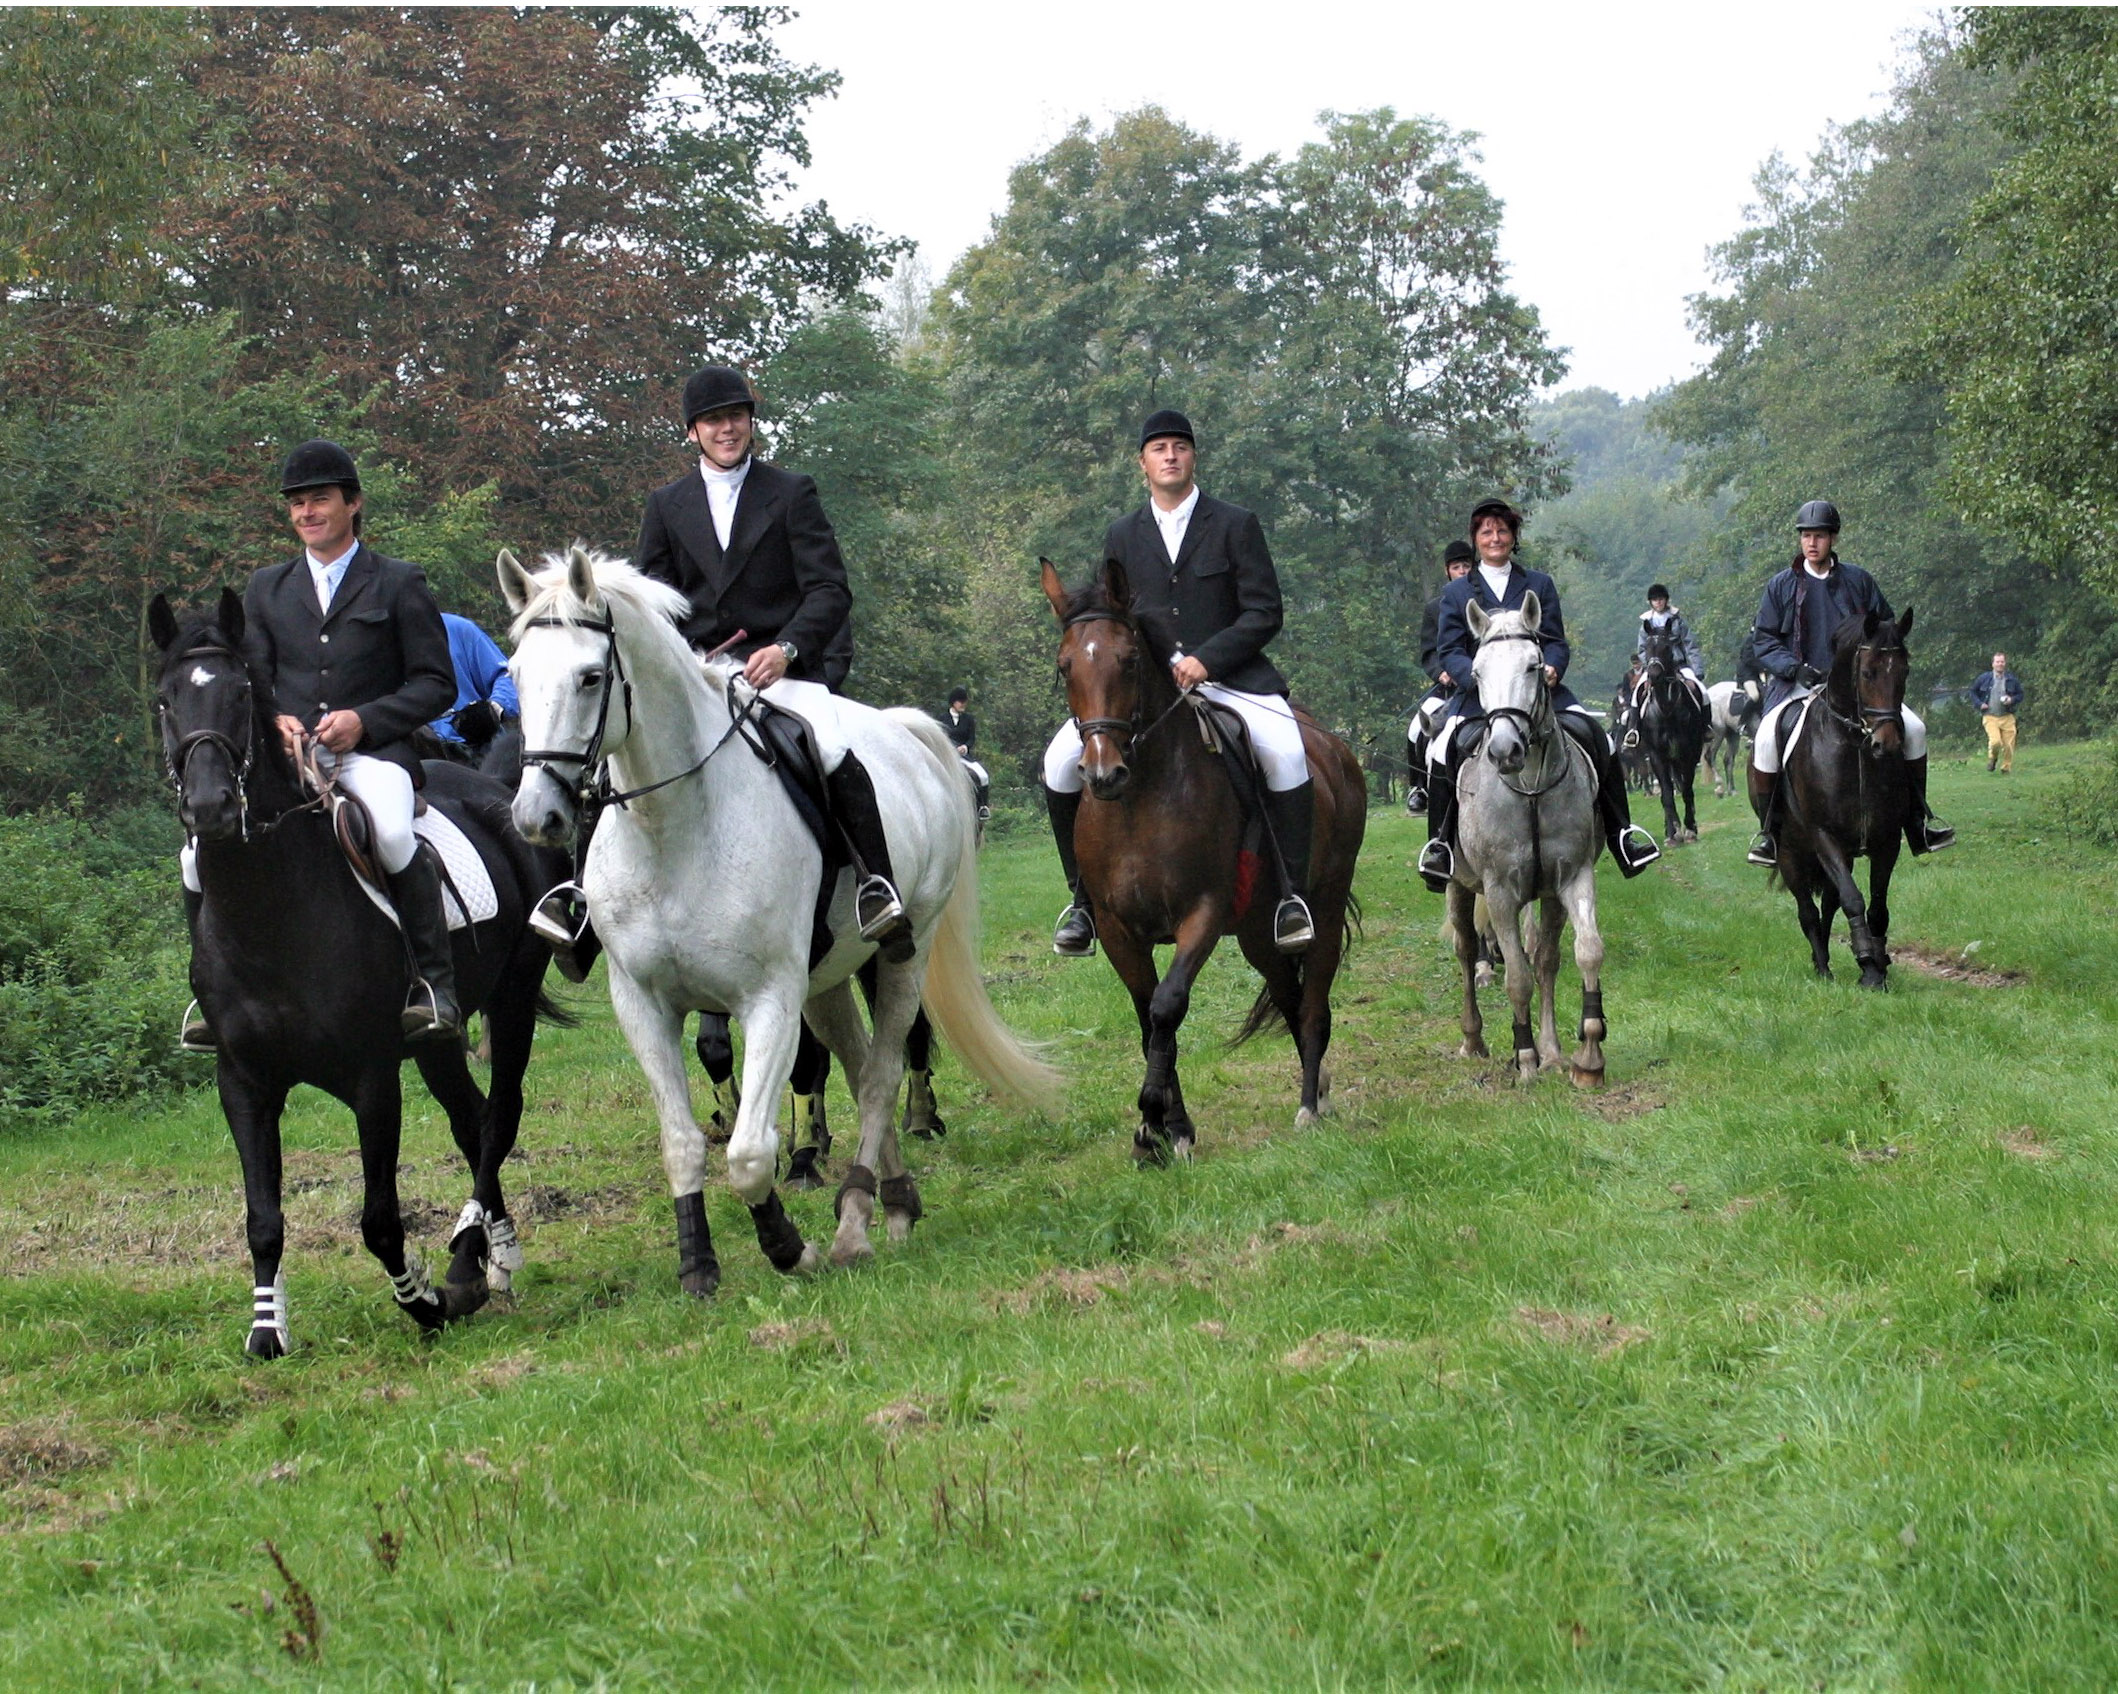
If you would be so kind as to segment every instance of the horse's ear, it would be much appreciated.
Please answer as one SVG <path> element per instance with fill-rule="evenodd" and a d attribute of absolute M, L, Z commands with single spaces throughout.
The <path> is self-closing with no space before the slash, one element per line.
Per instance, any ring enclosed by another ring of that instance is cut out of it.
<path fill-rule="evenodd" d="M 1897 629 L 1900 641 L 1908 636 L 1913 626 L 1914 616 L 1913 609 L 1909 604 L 1897 621 Z"/>
<path fill-rule="evenodd" d="M 1880 616 L 1877 612 L 1871 609 L 1863 615 L 1862 637 L 1864 641 L 1873 637 L 1881 621 Z"/>
<path fill-rule="evenodd" d="M 1475 640 L 1483 641 L 1491 621 L 1483 607 L 1475 600 L 1467 603 L 1466 608 L 1467 623 Z"/>
<path fill-rule="evenodd" d="M 1063 625 L 1068 614 L 1069 596 L 1056 567 L 1049 558 L 1040 556 L 1042 589 L 1056 616 Z"/>
<path fill-rule="evenodd" d="M 570 592 L 585 605 L 592 607 L 599 603 L 598 592 L 591 557 L 585 548 L 577 543 L 569 550 L 567 565 L 567 579 Z"/>
<path fill-rule="evenodd" d="M 1105 597 L 1111 607 L 1120 612 L 1130 612 L 1132 604 L 1132 593 L 1128 575 L 1122 562 L 1114 558 L 1107 558 L 1103 565 L 1102 580 Z"/>
<path fill-rule="evenodd" d="M 1534 636 L 1540 632 L 1542 608 L 1540 599 L 1535 590 L 1526 590 L 1520 610 L 1526 632 Z"/>
<path fill-rule="evenodd" d="M 217 612 L 217 622 L 221 630 L 231 644 L 240 647 L 246 628 L 246 618 L 243 600 L 231 587 L 223 586 Z"/>
<path fill-rule="evenodd" d="M 177 635 L 177 623 L 165 593 L 158 592 L 149 603 L 147 621 L 149 634 L 157 649 L 166 652 Z"/>
<path fill-rule="evenodd" d="M 512 613 L 519 616 L 526 608 L 534 594 L 536 586 L 533 580 L 509 549 L 501 548 L 496 561 L 496 573 L 501 591 Z"/>

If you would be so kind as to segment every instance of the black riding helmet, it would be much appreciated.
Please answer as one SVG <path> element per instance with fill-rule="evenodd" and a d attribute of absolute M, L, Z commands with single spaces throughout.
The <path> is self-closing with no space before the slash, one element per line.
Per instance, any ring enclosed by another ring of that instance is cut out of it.
<path fill-rule="evenodd" d="M 700 416 L 734 405 L 746 406 L 755 414 L 756 397 L 749 383 L 740 371 L 724 365 L 707 365 L 687 379 L 683 395 L 683 425 L 687 431 Z"/>
<path fill-rule="evenodd" d="M 353 457 L 335 442 L 319 438 L 304 442 L 290 452 L 283 464 L 280 482 L 280 493 L 287 496 L 307 489 L 330 486 L 342 487 L 349 498 L 361 492 L 360 478 Z"/>
<path fill-rule="evenodd" d="M 1812 500 L 1802 505 L 1797 514 L 1795 522 L 1797 530 L 1818 529 L 1836 533 L 1841 530 L 1841 519 L 1835 504 L 1828 500 Z"/>
<path fill-rule="evenodd" d="M 1670 590 L 1663 583 L 1656 583 L 1648 589 L 1647 598 L 1651 602 L 1657 599 L 1668 600 L 1670 596 Z"/>
<path fill-rule="evenodd" d="M 1472 509 L 1469 522 L 1469 535 L 1475 540 L 1480 520 L 1489 515 L 1498 516 L 1508 524 L 1515 537 L 1519 540 L 1524 520 L 1522 514 L 1502 498 L 1492 497 L 1481 502 Z"/>
<path fill-rule="evenodd" d="M 1151 414 L 1142 425 L 1139 446 L 1142 452 L 1152 440 L 1166 436 L 1178 437 L 1197 445 L 1190 419 L 1182 412 L 1171 409 L 1163 409 Z"/>
<path fill-rule="evenodd" d="M 1450 564 L 1461 563 L 1473 563 L 1476 559 L 1476 552 L 1467 541 L 1460 539 L 1449 541 L 1444 551 L 1443 560 L 1445 570 Z"/>

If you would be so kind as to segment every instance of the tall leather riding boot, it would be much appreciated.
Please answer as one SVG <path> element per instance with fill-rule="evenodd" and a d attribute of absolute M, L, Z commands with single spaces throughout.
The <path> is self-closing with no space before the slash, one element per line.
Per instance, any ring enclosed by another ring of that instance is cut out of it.
<path fill-rule="evenodd" d="M 1406 809 L 1409 815 L 1422 815 L 1427 807 L 1426 772 L 1424 749 L 1416 738 L 1408 736 L 1406 744 L 1407 782 Z"/>
<path fill-rule="evenodd" d="M 1096 938 L 1093 914 L 1082 889 L 1074 842 L 1075 825 L 1082 795 L 1054 790 L 1046 786 L 1043 791 L 1062 871 L 1070 892 L 1070 901 L 1057 923 L 1053 939 L 1053 952 L 1066 957 L 1085 957 L 1094 954 Z"/>
<path fill-rule="evenodd" d="M 422 843 L 407 866 L 387 879 L 416 971 L 401 1019 L 402 1033 L 411 1040 L 459 1038 L 462 1032 L 440 871 L 431 848 Z"/>
<path fill-rule="evenodd" d="M 1575 736 L 1589 756 L 1598 781 L 1597 802 L 1610 852 L 1625 878 L 1638 876 L 1661 856 L 1661 849 L 1648 832 L 1632 823 L 1622 767 L 1612 753 L 1602 729 L 1584 723 L 1584 732 Z"/>
<path fill-rule="evenodd" d="M 186 1009 L 180 1028 L 179 1048 L 182 1052 L 211 1055 L 217 1052 L 217 1039 L 195 998 Z M 186 888 L 182 890 L 188 935 L 195 949 L 199 919 L 203 906 L 203 895 Z"/>
<path fill-rule="evenodd" d="M 1759 830 L 1746 854 L 1749 863 L 1767 868 L 1773 867 L 1777 861 L 1775 826 L 1779 780 L 1775 774 L 1759 772 L 1754 766 L 1746 770 L 1748 797 L 1759 823 Z"/>
<path fill-rule="evenodd" d="M 1910 798 L 1905 817 L 1905 832 L 1908 845 L 1915 856 L 1941 850 L 1954 844 L 1955 830 L 1932 814 L 1927 802 L 1928 759 L 1924 756 L 1905 760 Z"/>
<path fill-rule="evenodd" d="M 856 897 L 856 915 L 862 939 L 875 943 L 885 961 L 898 965 L 910 959 L 916 947 L 912 927 L 894 883 L 887 840 L 871 778 L 855 754 L 848 752 L 836 770 L 827 775 L 826 788 L 835 814 L 851 843 L 860 880 Z"/>
<path fill-rule="evenodd" d="M 1427 811 L 1429 839 L 1417 863 L 1417 869 L 1428 890 L 1444 894 L 1454 873 L 1454 829 L 1457 805 L 1454 767 L 1445 760 L 1441 765 L 1431 768 Z"/>
<path fill-rule="evenodd" d="M 555 963 L 564 979 L 577 984 L 585 980 L 601 948 L 593 927 L 584 890 L 571 879 L 549 890 L 531 911 L 528 926 L 550 946 Z M 594 800 L 584 800 L 577 826 L 576 865 L 583 865 L 602 809 Z"/>
<path fill-rule="evenodd" d="M 1313 917 L 1306 902 L 1314 823 L 1314 782 L 1305 780 L 1299 787 L 1282 792 L 1266 791 L 1263 796 L 1265 819 L 1277 845 L 1283 881 L 1282 896 L 1274 915 L 1274 942 L 1279 951 L 1292 954 L 1303 952 L 1314 938 Z"/>

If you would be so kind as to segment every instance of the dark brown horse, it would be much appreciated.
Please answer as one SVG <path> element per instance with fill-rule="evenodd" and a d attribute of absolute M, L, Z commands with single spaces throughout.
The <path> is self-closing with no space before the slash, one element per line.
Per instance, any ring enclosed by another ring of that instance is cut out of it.
<path fill-rule="evenodd" d="M 1084 894 L 1092 904 L 1098 936 L 1133 998 L 1147 1057 L 1134 1154 L 1145 1163 L 1189 1156 L 1198 1134 L 1183 1102 L 1177 1071 L 1177 1033 L 1187 1011 L 1191 985 L 1223 935 L 1233 934 L 1265 985 L 1239 1040 L 1278 1017 L 1295 1036 L 1303 1068 L 1298 1127 L 1329 1109 L 1322 1064 L 1331 1033 L 1330 990 L 1356 909 L 1350 886 L 1365 827 L 1366 793 L 1360 766 L 1347 744 L 1297 709 L 1314 784 L 1315 816 L 1309 895 L 1316 935 L 1303 955 L 1282 955 L 1272 943 L 1273 873 L 1241 855 L 1246 819 L 1224 756 L 1208 746 L 1194 711 L 1171 677 L 1169 647 L 1134 617 L 1125 571 L 1113 560 L 1085 587 L 1069 593 L 1049 560 L 1043 562 L 1043 587 L 1063 630 L 1057 665 L 1083 738 L 1082 766 L 1087 786 L 1074 834 Z M 1176 948 L 1167 975 L 1158 979 L 1153 948 L 1164 943 Z"/>
<path fill-rule="evenodd" d="M 1909 661 L 1905 641 L 1914 621 L 1910 606 L 1894 623 L 1874 612 L 1847 618 L 1835 633 L 1832 668 L 1782 766 L 1783 797 L 1776 872 L 1793 895 L 1818 975 L 1830 978 L 1829 936 L 1835 914 L 1844 910 L 1863 988 L 1887 987 L 1888 891 L 1911 802 L 1903 750 L 1903 702 Z M 1865 904 L 1853 874 L 1853 860 L 1865 855 L 1870 861 L 1870 892 Z M 1796 709 L 1790 707 L 1778 727 L 1784 732 Z"/>

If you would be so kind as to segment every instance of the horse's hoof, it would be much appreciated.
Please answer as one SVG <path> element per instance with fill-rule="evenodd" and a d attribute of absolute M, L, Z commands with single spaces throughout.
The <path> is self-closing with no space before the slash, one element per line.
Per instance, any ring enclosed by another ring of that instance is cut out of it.
<path fill-rule="evenodd" d="M 1540 1071 L 1540 1063 L 1534 1052 L 1518 1052 L 1516 1059 L 1517 1080 L 1519 1085 L 1527 1086 L 1535 1081 Z"/>
<path fill-rule="evenodd" d="M 1859 987 L 1875 991 L 1886 991 L 1888 986 L 1887 972 L 1868 970 L 1864 970 L 1859 980 Z"/>
<path fill-rule="evenodd" d="M 721 1113 L 715 1112 L 710 1118 L 704 1130 L 705 1138 L 709 1145 L 724 1146 L 732 1139 L 733 1126 Z"/>
<path fill-rule="evenodd" d="M 680 1272 L 680 1287 L 683 1294 L 693 1299 L 708 1300 L 716 1294 L 720 1281 L 720 1269 L 715 1261 Z"/>
<path fill-rule="evenodd" d="M 790 1189 L 800 1191 L 821 1190 L 827 1186 L 825 1179 L 812 1165 L 791 1168 L 784 1185 Z"/>
<path fill-rule="evenodd" d="M 1160 1133 L 1143 1124 L 1136 1132 L 1133 1142 L 1132 1155 L 1137 1166 L 1159 1168 L 1170 1164 L 1172 1151 L 1171 1143 Z"/>
<path fill-rule="evenodd" d="M 1592 1069 L 1579 1065 L 1569 1065 L 1568 1072 L 1570 1080 L 1575 1087 L 1594 1089 L 1603 1087 L 1605 1079 L 1605 1071 L 1600 1067 Z"/>
<path fill-rule="evenodd" d="M 286 1356 L 287 1347 L 279 1329 L 271 1325 L 259 1325 L 251 1330 L 245 1344 L 245 1351 L 249 1356 L 262 1360 L 275 1360 Z"/>
<path fill-rule="evenodd" d="M 1188 1165 L 1194 1162 L 1196 1151 L 1196 1136 L 1188 1133 L 1178 1133 L 1172 1136 L 1169 1145 L 1170 1163 Z"/>
<path fill-rule="evenodd" d="M 1321 1123 L 1321 1114 L 1307 1106 L 1301 1106 L 1295 1115 L 1294 1126 L 1297 1131 L 1317 1128 Z"/>
<path fill-rule="evenodd" d="M 885 1208 L 887 1238 L 894 1245 L 901 1245 L 910 1239 L 916 1220 L 916 1214 L 901 1209 Z"/>
<path fill-rule="evenodd" d="M 430 1289 L 415 1299 L 397 1302 L 398 1308 L 424 1331 L 433 1332 L 440 1330 L 449 1320 L 450 1315 L 441 1297 Z"/>
<path fill-rule="evenodd" d="M 787 1274 L 795 1276 L 807 1276 L 816 1274 L 823 1268 L 824 1260 L 813 1243 L 805 1242 L 802 1253 L 791 1271 Z"/>
<path fill-rule="evenodd" d="M 467 1318 L 488 1304 L 491 1294 L 489 1278 L 480 1277 L 472 1281 L 449 1281 L 444 1283 L 442 1291 L 445 1321 L 456 1321 Z"/>
<path fill-rule="evenodd" d="M 830 1251 L 830 1262 L 835 1268 L 845 1269 L 872 1259 L 875 1251 L 864 1230 L 850 1240 L 845 1230 L 841 1230 Z"/>

